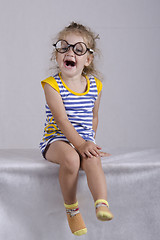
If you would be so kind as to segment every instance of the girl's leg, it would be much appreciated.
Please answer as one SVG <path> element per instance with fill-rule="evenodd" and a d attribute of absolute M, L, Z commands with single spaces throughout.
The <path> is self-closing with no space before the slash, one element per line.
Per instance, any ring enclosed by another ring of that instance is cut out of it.
<path fill-rule="evenodd" d="M 59 174 L 59 180 L 63 197 L 64 199 L 64 205 L 66 209 L 68 222 L 72 233 L 79 236 L 86 233 L 87 229 L 78 208 L 78 202 L 76 196 L 77 183 L 78 175 L 80 164 L 80 158 L 78 154 L 75 149 L 70 146 L 67 142 L 61 141 L 56 141 L 51 144 L 48 149 L 45 156 L 47 160 L 60 165 Z"/>
<path fill-rule="evenodd" d="M 101 220 L 111 220 L 113 217 L 112 213 L 110 212 L 108 208 L 107 195 L 107 187 L 106 180 L 104 172 L 102 168 L 101 161 L 100 157 L 95 157 L 89 158 L 85 157 L 87 158 L 82 158 L 81 165 L 82 169 L 85 171 L 87 178 L 88 185 L 92 195 L 95 202 L 96 210 L 97 217 Z"/>
<path fill-rule="evenodd" d="M 80 164 L 80 159 L 78 154 L 73 147 L 70 146 L 67 142 L 61 141 L 56 141 L 52 143 L 51 144 L 48 149 L 45 156 L 47 160 L 60 165 L 59 174 L 59 180 L 62 193 L 64 200 L 65 204 L 72 204 L 76 202 L 77 201 L 76 196 L 76 192 L 78 175 Z"/>
<path fill-rule="evenodd" d="M 102 167 L 101 163 L 101 159 L 98 157 L 96 157 L 88 158 L 87 157 L 82 159 L 81 164 L 82 169 L 85 171 L 87 178 L 88 185 L 93 197 L 94 201 L 95 201 L 99 199 L 106 199 L 107 201 L 107 186 L 105 176 Z"/>

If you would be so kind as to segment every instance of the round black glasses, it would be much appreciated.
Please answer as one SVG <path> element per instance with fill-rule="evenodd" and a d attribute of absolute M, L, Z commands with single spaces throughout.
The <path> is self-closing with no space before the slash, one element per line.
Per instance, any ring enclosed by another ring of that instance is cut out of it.
<path fill-rule="evenodd" d="M 73 44 L 68 44 L 68 42 L 64 40 L 59 40 L 54 44 L 52 45 L 55 47 L 56 51 L 60 53 L 64 53 L 68 51 L 70 48 L 71 46 L 73 50 L 73 51 L 76 55 L 80 56 L 84 55 L 88 50 L 92 55 L 94 51 L 92 49 L 88 48 L 87 47 L 85 43 L 83 42 L 77 42 L 76 44 L 72 45 Z"/>

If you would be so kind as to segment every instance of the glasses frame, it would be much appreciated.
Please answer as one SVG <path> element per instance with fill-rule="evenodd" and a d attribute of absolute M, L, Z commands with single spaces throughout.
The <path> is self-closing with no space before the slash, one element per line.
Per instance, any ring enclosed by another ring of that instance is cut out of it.
<path fill-rule="evenodd" d="M 65 40 L 61 39 L 59 40 L 54 44 L 52 45 L 55 47 L 56 51 L 62 54 L 66 52 L 70 49 L 71 46 L 73 51 L 76 55 L 80 56 L 84 56 L 82 55 L 86 54 L 87 51 L 91 53 L 89 54 L 93 54 L 94 52 L 94 50 L 90 48 L 88 48 L 86 44 L 83 42 L 78 42 L 74 44 L 70 44 Z M 74 49 L 77 44 L 84 44 L 86 48 L 86 51 L 82 54 L 77 54 L 74 50 Z M 62 41 L 66 42 L 68 46 L 66 47 L 66 51 L 62 52 L 58 51 L 57 44 L 59 42 Z"/>

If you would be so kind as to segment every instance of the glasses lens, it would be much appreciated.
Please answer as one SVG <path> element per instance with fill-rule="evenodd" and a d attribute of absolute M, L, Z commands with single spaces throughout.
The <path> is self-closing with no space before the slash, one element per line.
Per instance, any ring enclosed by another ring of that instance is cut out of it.
<path fill-rule="evenodd" d="M 85 44 L 86 43 L 80 42 L 78 43 L 76 43 L 73 50 L 74 50 L 75 54 L 79 55 L 79 56 L 83 55 L 87 52 L 87 48 Z"/>
<path fill-rule="evenodd" d="M 68 49 L 68 43 L 64 40 L 59 40 L 56 44 L 56 50 L 61 53 L 65 53 Z"/>

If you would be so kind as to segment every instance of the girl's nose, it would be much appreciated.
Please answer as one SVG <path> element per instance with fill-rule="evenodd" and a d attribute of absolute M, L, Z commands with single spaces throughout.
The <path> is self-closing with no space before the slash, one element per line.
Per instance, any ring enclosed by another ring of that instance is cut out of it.
<path fill-rule="evenodd" d="M 74 54 L 73 47 L 71 45 L 68 49 L 67 53 Z"/>

